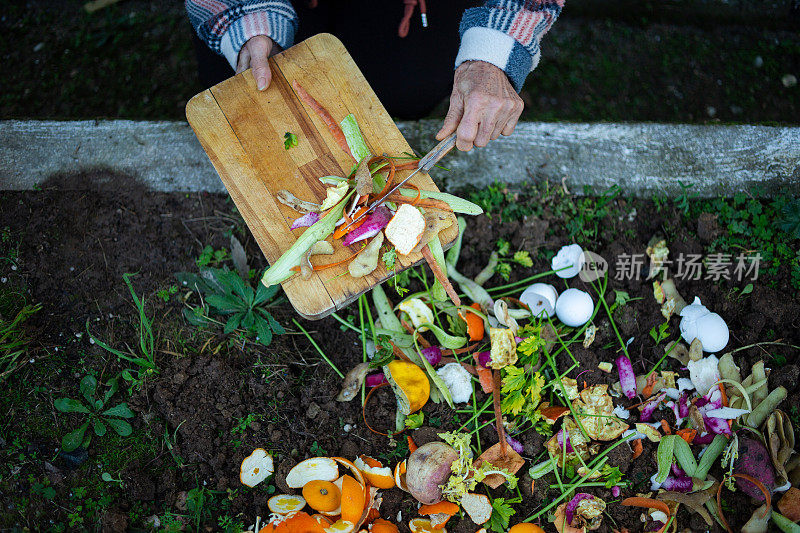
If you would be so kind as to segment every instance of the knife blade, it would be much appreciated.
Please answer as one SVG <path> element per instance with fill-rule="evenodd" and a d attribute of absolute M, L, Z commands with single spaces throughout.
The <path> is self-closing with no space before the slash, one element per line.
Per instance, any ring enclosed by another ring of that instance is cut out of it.
<path fill-rule="evenodd" d="M 384 204 L 389 196 L 398 190 L 410 179 L 419 172 L 427 172 L 432 168 L 455 146 L 456 140 L 456 133 L 453 133 L 440 142 L 430 151 L 418 161 L 417 169 L 391 188 L 386 194 L 369 205 L 366 211 L 345 226 L 344 230 L 366 217 L 378 207 Z"/>

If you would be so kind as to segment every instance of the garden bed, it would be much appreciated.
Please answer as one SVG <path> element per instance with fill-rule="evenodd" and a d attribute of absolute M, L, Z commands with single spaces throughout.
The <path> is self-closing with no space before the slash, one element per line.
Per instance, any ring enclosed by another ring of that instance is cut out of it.
<path fill-rule="evenodd" d="M 267 266 L 230 199 L 221 195 L 147 192 L 124 177 L 97 172 L 53 178 L 38 191 L 0 193 L 0 277 L 0 311 L 7 314 L 27 304 L 43 304 L 23 325 L 31 341 L 27 362 L 6 380 L 0 406 L 0 528 L 63 529 L 103 527 L 111 531 L 152 527 L 154 515 L 164 530 L 182 524 L 189 529 L 234 529 L 267 515 L 266 503 L 271 494 L 286 491 L 282 477 L 295 462 L 313 455 L 343 456 L 370 455 L 392 465 L 408 454 L 405 437 L 391 440 L 370 431 L 364 424 L 359 401 L 335 402 L 342 381 L 292 321 L 296 316 L 285 300 L 270 308 L 274 318 L 288 330 L 266 346 L 223 332 L 220 327 L 195 328 L 183 316 L 187 291 L 176 282 L 175 272 L 197 272 L 199 264 L 234 268 L 228 254 L 231 234 L 242 242 L 254 274 Z M 665 237 L 671 256 L 695 254 L 761 252 L 759 279 L 718 279 L 676 279 L 680 291 L 689 302 L 695 296 L 726 320 L 732 334 L 727 350 L 769 341 L 800 345 L 800 264 L 795 241 L 780 228 L 781 209 L 789 200 L 759 201 L 744 194 L 732 199 L 701 201 L 687 195 L 674 199 L 632 200 L 612 194 L 579 198 L 568 195 L 558 186 L 539 185 L 514 194 L 496 186 L 472 195 L 492 215 L 469 218 L 459 265 L 461 273 L 474 277 L 497 248 L 529 252 L 533 266 L 512 265 L 507 282 L 496 275 L 486 286 L 505 285 L 550 269 L 550 258 L 561 246 L 574 241 L 606 258 L 611 266 L 606 297 L 610 306 L 620 290 L 631 298 L 613 314 L 622 339 L 634 338 L 629 349 L 635 373 L 646 373 L 664 356 L 664 344 L 679 337 L 675 319 L 658 342 L 651 335 L 664 321 L 643 267 L 640 279 L 618 279 L 618 257 L 642 253 L 657 232 Z M 134 413 L 132 436 L 120 437 L 112 432 L 92 439 L 87 452 L 59 453 L 62 436 L 79 425 L 79 416 L 56 411 L 56 398 L 79 397 L 79 381 L 91 374 L 102 384 L 129 366 L 94 341 L 87 332 L 113 348 L 136 350 L 138 315 L 122 275 L 136 272 L 130 282 L 153 320 L 156 371 L 144 376 L 140 388 L 123 381 L 112 402 L 127 402 Z M 585 489 L 609 503 L 601 531 L 624 528 L 641 531 L 640 509 L 618 505 L 619 499 L 649 490 L 650 476 L 656 471 L 655 444 L 645 441 L 643 454 L 633 462 L 627 444 L 616 447 L 608 456 L 629 483 L 616 498 L 605 486 Z M 734 354 L 743 372 L 760 359 L 770 368 L 769 387 L 785 386 L 789 393 L 781 408 L 800 424 L 797 351 L 781 345 L 759 345 Z M 512 524 L 532 515 L 560 495 L 551 475 L 535 482 L 533 495 L 527 469 L 542 455 L 546 438 L 530 430 L 519 435 L 527 465 L 519 472 L 522 501 L 513 504 Z M 363 359 L 360 336 L 332 317 L 316 322 L 299 321 L 334 365 L 345 372 Z M 589 348 L 571 348 L 581 368 L 570 375 L 593 384 L 615 382 L 618 375 L 597 370 L 599 361 L 615 361 L 619 347 L 611 324 L 602 310 L 595 320 L 597 338 Z M 435 439 L 439 431 L 454 431 L 471 417 L 430 401 L 423 410 L 426 425 L 409 433 L 418 445 Z M 239 482 L 240 461 L 260 446 L 276 456 L 276 476 L 250 490 Z M 416 513 L 417 501 L 397 489 L 385 490 L 381 516 L 395 522 L 402 511 L 401 532 Z M 375 428 L 392 428 L 396 401 L 385 386 L 373 395 L 368 422 Z M 734 528 L 740 527 L 756 507 L 740 492 L 725 492 L 722 503 Z M 677 517 L 678 529 L 702 530 L 706 523 L 682 507 Z M 454 533 L 474 533 L 479 527 L 458 515 L 447 526 Z M 498 441 L 490 423 L 478 432 L 484 448 Z M 340 313 L 340 318 L 359 326 L 358 305 Z M 512 501 L 518 493 L 501 487 L 489 493 Z M 596 295 L 593 288 L 575 278 L 569 283 Z M 559 372 L 571 366 L 570 358 L 557 359 Z M 399 300 L 391 283 L 385 284 L 390 300 Z M 677 361 L 667 358 L 662 367 L 677 370 Z M 565 283 L 551 275 L 546 280 L 561 289 Z M 482 425 L 493 417 L 490 410 L 479 418 Z M 477 393 L 477 403 L 482 406 L 489 396 Z M 711 472 L 721 478 L 718 463 Z"/>

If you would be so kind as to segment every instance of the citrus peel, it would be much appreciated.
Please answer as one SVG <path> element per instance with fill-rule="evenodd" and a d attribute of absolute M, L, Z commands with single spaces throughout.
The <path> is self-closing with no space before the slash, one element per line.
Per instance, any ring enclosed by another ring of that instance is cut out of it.
<path fill-rule="evenodd" d="M 372 533 L 399 533 L 399 528 L 394 524 L 382 518 L 377 518 L 379 519 L 374 520 L 370 526 L 368 530 Z"/>
<path fill-rule="evenodd" d="M 287 515 L 290 513 L 302 510 L 305 506 L 306 502 L 304 498 L 298 495 L 280 494 L 270 498 L 267 503 L 269 510 L 273 513 L 281 515 Z"/>
<path fill-rule="evenodd" d="M 365 455 L 361 455 L 354 461 L 354 465 L 360 470 L 369 485 L 382 489 L 394 488 L 395 484 L 392 470 L 388 467 L 384 467 L 382 463 L 371 457 Z"/>
<path fill-rule="evenodd" d="M 288 473 L 286 477 L 286 483 L 288 487 L 295 489 L 301 488 L 311 481 L 333 481 L 339 477 L 337 462 L 333 459 L 325 457 L 314 457 L 303 461 L 294 466 Z"/>
<path fill-rule="evenodd" d="M 383 368 L 387 379 L 395 393 L 400 411 L 407 416 L 420 410 L 430 398 L 430 383 L 426 374 L 419 366 L 407 361 L 394 360 Z"/>
<path fill-rule="evenodd" d="M 341 514 L 342 520 L 356 524 L 360 524 L 365 509 L 367 496 L 365 486 L 360 483 L 350 475 L 345 474 L 342 478 L 341 497 Z"/>
<path fill-rule="evenodd" d="M 434 528 L 432 524 L 430 519 L 424 518 L 415 518 L 409 521 L 409 528 L 412 533 L 446 533 L 447 530 L 443 528 L 439 529 Z"/>
<path fill-rule="evenodd" d="M 329 526 L 324 528 L 324 533 L 352 533 L 355 529 L 355 524 L 349 521 L 340 519 Z"/>
<path fill-rule="evenodd" d="M 394 469 L 394 477 L 395 485 L 403 491 L 408 492 L 408 489 L 406 485 L 406 476 L 407 460 L 403 460 L 396 465 Z"/>
<path fill-rule="evenodd" d="M 340 506 L 341 498 L 341 491 L 333 482 L 327 481 L 315 480 L 309 482 L 303 487 L 302 494 L 307 503 L 312 509 L 322 512 L 330 512 L 335 510 Z"/>
<path fill-rule="evenodd" d="M 257 448 L 247 457 L 242 462 L 240 468 L 240 481 L 245 485 L 251 488 L 256 486 L 270 476 L 274 470 L 273 458 L 262 448 Z"/>

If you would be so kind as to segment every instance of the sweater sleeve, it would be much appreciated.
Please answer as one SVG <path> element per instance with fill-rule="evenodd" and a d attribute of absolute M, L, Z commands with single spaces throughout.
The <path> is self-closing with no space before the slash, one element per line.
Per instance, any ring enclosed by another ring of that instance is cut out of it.
<path fill-rule="evenodd" d="M 258 35 L 265 35 L 284 49 L 292 45 L 298 24 L 296 12 L 289 0 L 185 0 L 185 6 L 191 23 L 197 34 L 212 50 L 226 58 L 235 70 L 241 47 L 251 38 Z"/>
<path fill-rule="evenodd" d="M 478 60 L 490 63 L 503 70 L 508 76 L 516 90 L 520 91 L 527 76 L 538 64 L 540 57 L 540 42 L 559 15 L 564 5 L 564 0 L 488 0 L 482 7 L 467 9 L 462 18 L 459 30 L 461 42 L 455 64 L 456 68 L 465 61 Z"/>

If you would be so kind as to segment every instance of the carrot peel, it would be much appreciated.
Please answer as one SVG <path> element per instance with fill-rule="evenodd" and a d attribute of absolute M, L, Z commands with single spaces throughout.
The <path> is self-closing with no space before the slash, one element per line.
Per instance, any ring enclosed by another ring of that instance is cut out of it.
<path fill-rule="evenodd" d="M 302 102 L 311 107 L 320 118 L 324 122 L 334 139 L 346 154 L 353 157 L 343 131 L 340 126 L 332 117 L 328 111 L 295 80 L 291 82 L 293 88 Z"/>
<path fill-rule="evenodd" d="M 639 497 L 630 497 L 623 500 L 621 504 L 626 506 L 639 507 L 650 509 L 654 509 L 663 512 L 668 518 L 666 523 L 661 528 L 658 533 L 663 533 L 669 523 L 671 517 L 671 513 L 669 507 L 665 502 L 651 498 Z"/>

